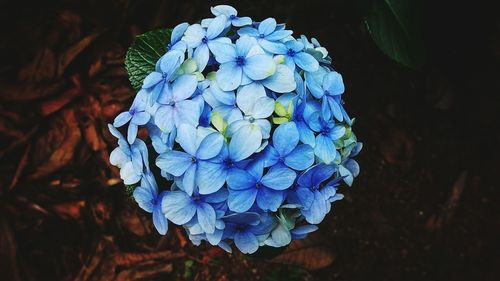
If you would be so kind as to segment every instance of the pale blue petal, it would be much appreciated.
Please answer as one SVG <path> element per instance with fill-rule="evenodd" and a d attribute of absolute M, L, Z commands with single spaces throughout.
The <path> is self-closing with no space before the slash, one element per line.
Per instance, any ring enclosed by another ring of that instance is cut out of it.
<path fill-rule="evenodd" d="M 137 125 L 144 125 L 149 122 L 150 118 L 151 117 L 149 113 L 145 112 L 137 112 L 139 113 L 135 113 L 132 118 L 132 123 L 136 124 Z"/>
<path fill-rule="evenodd" d="M 207 44 L 201 44 L 194 50 L 193 57 L 196 62 L 199 71 L 203 71 L 205 68 L 209 60 L 209 49 Z"/>
<path fill-rule="evenodd" d="M 316 138 L 316 144 L 314 150 L 315 155 L 324 162 L 324 163 L 329 164 L 335 160 L 335 147 L 333 142 L 331 138 L 328 137 L 321 134 L 319 134 Z"/>
<path fill-rule="evenodd" d="M 120 147 L 117 147 L 111 152 L 110 157 L 110 163 L 115 166 L 120 167 L 122 167 L 126 162 L 130 161 L 130 156 L 125 153 Z"/>
<path fill-rule="evenodd" d="M 176 42 L 181 39 L 181 38 L 186 30 L 189 26 L 190 25 L 186 22 L 176 25 L 172 31 L 171 36 L 171 42 Z"/>
<path fill-rule="evenodd" d="M 288 122 L 283 124 L 282 124 L 277 127 L 273 134 L 273 140 L 272 138 L 274 148 L 276 149 L 280 156 L 284 157 L 294 150 L 297 145 L 299 141 L 299 133 L 294 122 Z"/>
<path fill-rule="evenodd" d="M 159 60 L 159 64 L 161 71 L 165 74 L 167 74 L 167 78 L 169 78 L 178 68 L 182 63 L 184 60 L 184 53 L 181 51 L 176 50 L 172 50 L 168 52 Z"/>
<path fill-rule="evenodd" d="M 152 218 L 153 216 L 153 224 L 159 233 L 159 234 L 164 235 L 167 233 L 168 229 L 168 224 L 167 220 L 162 212 L 161 205 L 162 204 L 158 204 L 158 205 L 154 207 L 153 213 Z"/>
<path fill-rule="evenodd" d="M 298 226 L 292 230 L 291 229 L 292 234 L 297 235 L 302 235 L 310 233 L 316 231 L 318 228 L 318 226 L 314 225 L 301 225 L 303 226 Z"/>
<path fill-rule="evenodd" d="M 236 102 L 239 108 L 247 115 L 251 115 L 255 104 L 257 99 L 262 97 L 266 97 L 265 88 L 259 83 L 250 83 L 250 84 L 240 87 L 237 92 L 236 98 Z M 274 104 L 273 109 L 274 111 Z"/>
<path fill-rule="evenodd" d="M 275 31 L 276 27 L 277 24 L 275 19 L 273 18 L 267 18 L 259 24 L 258 29 L 259 33 L 261 34 L 268 35 Z"/>
<path fill-rule="evenodd" d="M 265 149 L 261 159 L 260 159 L 263 163 L 264 167 L 268 167 L 272 166 L 278 162 L 280 157 L 280 156 L 276 150 L 275 148 L 270 145 L 265 148 Z"/>
<path fill-rule="evenodd" d="M 318 70 L 319 66 L 319 64 L 317 60 L 311 55 L 307 53 L 303 52 L 299 52 L 294 55 L 294 58 L 295 64 L 305 71 L 309 72 L 313 72 Z"/>
<path fill-rule="evenodd" d="M 202 39 L 206 36 L 206 31 L 202 28 L 200 24 L 193 24 L 187 28 L 182 39 L 186 43 L 189 48 L 194 48 L 199 47 L 197 46 L 201 44 Z"/>
<path fill-rule="evenodd" d="M 173 115 L 174 123 L 178 126 L 183 123 L 189 124 L 193 126 L 197 126 L 198 124 L 199 118 L 201 114 L 200 109 L 197 103 L 193 101 L 189 100 L 185 100 L 180 102 L 177 102 L 175 106 L 175 110 Z"/>
<path fill-rule="evenodd" d="M 281 247 L 286 246 L 290 243 L 292 238 L 291 235 L 290 231 L 283 225 L 282 224 L 278 224 L 278 225 L 271 233 L 271 237 L 272 239 L 278 247 Z"/>
<path fill-rule="evenodd" d="M 121 113 L 114 119 L 113 126 L 117 128 L 122 126 L 131 120 L 132 116 L 128 111 L 126 111 Z"/>
<path fill-rule="evenodd" d="M 254 55 L 247 58 L 244 66 L 243 67 L 243 71 L 247 76 L 253 80 L 261 80 L 266 78 L 274 74 L 276 70 L 276 64 L 270 56 L 266 55 Z"/>
<path fill-rule="evenodd" d="M 163 197 L 161 204 L 162 210 L 166 217 L 175 224 L 180 225 L 184 224 L 190 221 L 194 216 L 197 210 L 195 205 L 192 200 L 187 194 L 182 191 L 175 191 L 169 192 Z"/>
<path fill-rule="evenodd" d="M 286 46 L 283 43 L 279 42 L 272 42 L 267 40 L 267 38 L 265 39 L 259 39 L 258 42 L 261 47 L 267 52 L 273 54 L 285 55 L 287 52 Z"/>
<path fill-rule="evenodd" d="M 152 194 L 150 189 L 147 188 L 142 186 L 136 187 L 133 193 L 133 196 L 138 205 L 145 211 L 150 213 L 153 212 L 154 206 L 153 201 L 155 194 Z"/>
<path fill-rule="evenodd" d="M 359 175 L 360 169 L 359 165 L 356 161 L 352 159 L 348 159 L 344 164 L 345 167 L 350 171 L 353 176 L 353 177 L 357 177 Z"/>
<path fill-rule="evenodd" d="M 289 68 L 283 65 L 277 65 L 275 74 L 263 80 L 262 79 L 262 84 L 267 88 L 277 93 L 286 93 L 294 91 L 296 88 L 296 83 L 294 77 L 293 71 Z"/>
<path fill-rule="evenodd" d="M 312 147 L 316 146 L 315 145 L 315 139 L 313 131 L 309 128 L 305 122 L 295 122 L 300 136 L 300 140 L 302 143 L 310 145 Z"/>
<path fill-rule="evenodd" d="M 206 160 L 214 157 L 218 155 L 223 147 L 224 139 L 222 135 L 220 133 L 214 132 L 205 137 L 202 141 L 196 153 L 197 158 L 201 160 Z"/>
<path fill-rule="evenodd" d="M 246 171 L 241 169 L 231 169 L 228 174 L 227 177 L 227 183 L 230 190 L 240 190 L 249 189 L 254 187 L 256 183 L 256 178 Z"/>
<path fill-rule="evenodd" d="M 130 123 L 128 127 L 127 135 L 127 139 L 129 143 L 130 144 L 134 143 L 135 140 L 137 135 L 138 127 L 136 124 L 132 123 Z"/>
<path fill-rule="evenodd" d="M 129 185 L 135 184 L 141 180 L 141 174 L 136 171 L 133 166 L 132 162 L 128 162 L 124 164 L 124 165 L 120 170 L 120 177 L 124 182 L 124 184 Z"/>
<path fill-rule="evenodd" d="M 229 153 L 233 161 L 237 162 L 247 158 L 251 155 L 260 147 L 262 140 L 262 134 L 259 128 L 255 126 L 243 126 L 234 133 L 231 139 L 229 146 Z"/>
<path fill-rule="evenodd" d="M 224 169 L 223 164 L 217 163 L 213 163 L 206 161 L 198 161 L 197 179 L 197 183 L 199 190 L 199 194 L 210 194 L 215 192 L 219 190 L 224 184 L 226 180 L 227 174 L 227 170 Z"/>
<path fill-rule="evenodd" d="M 259 127 L 262 134 L 262 138 L 264 139 L 268 139 L 270 136 L 271 127 L 271 123 L 266 119 L 256 119 L 253 124 L 254 124 Z M 267 144 L 264 141 L 263 143 L 259 149 L 255 152 L 258 152 L 263 149 L 264 149 Z"/>
<path fill-rule="evenodd" d="M 193 163 L 190 155 L 184 152 L 176 151 L 167 151 L 159 156 L 156 160 L 156 165 L 161 169 L 177 177 L 182 175 L 189 167 Z"/>
<path fill-rule="evenodd" d="M 217 16 L 221 15 L 225 15 L 229 17 L 229 16 L 233 15 L 237 15 L 237 10 L 231 6 L 227 5 L 218 5 L 214 7 L 211 7 L 211 11 L 213 15 Z"/>
<path fill-rule="evenodd" d="M 170 106 L 161 106 L 156 112 L 154 121 L 157 126 L 164 132 L 168 133 L 171 132 L 174 127 L 173 112 L 174 114 L 173 108 Z"/>
<path fill-rule="evenodd" d="M 286 167 L 281 166 L 274 166 L 269 170 L 267 174 L 262 177 L 261 183 L 269 188 L 276 190 L 283 190 L 289 188 L 293 183 L 296 177 L 296 173 L 292 170 Z"/>
<path fill-rule="evenodd" d="M 321 75 L 325 72 L 319 70 L 315 72 L 306 72 L 305 75 L 305 79 L 307 88 L 309 89 L 311 93 L 315 98 L 319 99 L 324 95 L 324 91 L 321 84 L 317 80 L 315 76 Z"/>
<path fill-rule="evenodd" d="M 308 209 L 312 206 L 314 199 L 314 193 L 308 188 L 298 188 L 295 193 L 299 201 L 299 202 L 302 206 L 302 208 L 307 210 Z"/>
<path fill-rule="evenodd" d="M 336 119 L 342 122 L 343 120 L 343 114 L 341 109 L 339 105 L 332 97 L 328 97 L 328 103 L 332 112 Z"/>
<path fill-rule="evenodd" d="M 212 245 L 218 245 L 221 241 L 224 232 L 223 230 L 215 229 L 216 230 L 212 233 L 207 233 L 205 234 L 208 242 Z"/>
<path fill-rule="evenodd" d="M 236 120 L 229 124 L 229 125 L 226 130 L 226 136 L 230 137 L 237 131 L 244 126 L 251 126 L 248 120 L 244 119 L 239 119 L 241 120 Z"/>
<path fill-rule="evenodd" d="M 289 167 L 293 169 L 301 171 L 306 169 L 310 167 L 314 162 L 314 152 L 313 148 L 309 145 L 305 144 L 301 144 L 294 149 L 291 153 L 287 155 L 284 162 Z"/>
<path fill-rule="evenodd" d="M 312 205 L 309 209 L 305 210 L 301 210 L 302 213 L 306 219 L 307 222 L 313 224 L 319 224 L 324 218 L 327 212 L 328 207 L 327 206 L 329 203 L 323 196 L 319 191 L 315 191 L 314 194 L 314 201 Z"/>
<path fill-rule="evenodd" d="M 163 80 L 163 76 L 161 73 L 157 72 L 152 72 L 146 76 L 143 82 L 142 88 L 145 89 L 151 88 L 159 83 Z"/>
<path fill-rule="evenodd" d="M 312 181 L 312 185 L 314 186 L 318 185 L 322 182 L 332 177 L 334 172 L 335 172 L 335 167 L 332 165 L 320 164 L 315 167 L 315 168 L 313 172 Z"/>
<path fill-rule="evenodd" d="M 268 188 L 260 188 L 258 191 L 256 199 L 257 204 L 261 209 L 265 211 L 269 210 L 271 211 L 276 212 L 280 205 L 283 203 L 284 197 L 283 191 L 279 191 Z"/>
<path fill-rule="evenodd" d="M 187 124 L 181 124 L 177 129 L 176 143 L 177 142 L 178 142 L 184 150 L 184 151 L 193 156 L 197 155 L 196 154 L 197 149 L 196 142 L 197 131 L 195 127 Z"/>
<path fill-rule="evenodd" d="M 223 188 L 214 193 L 207 195 L 203 197 L 203 200 L 208 203 L 220 203 L 226 201 L 228 196 L 228 190 L 225 188 Z"/>
<path fill-rule="evenodd" d="M 337 168 L 339 168 L 339 172 L 340 176 L 342 176 L 345 183 L 349 186 L 351 186 L 353 182 L 354 179 L 352 174 L 351 171 L 344 167 L 344 166 L 341 165 Z"/>
<path fill-rule="evenodd" d="M 232 25 L 236 27 L 240 27 L 253 24 L 252 23 L 252 21 L 250 17 L 239 17 L 235 19 L 234 19 L 231 21 Z"/>
<path fill-rule="evenodd" d="M 237 39 L 235 44 L 236 46 L 236 52 L 237 56 L 241 56 L 246 57 L 252 48 L 252 47 L 256 46 L 257 42 L 255 38 L 243 35 L 238 40 Z"/>
<path fill-rule="evenodd" d="M 254 37 L 258 37 L 259 35 L 259 33 L 257 29 L 250 27 L 245 27 L 241 28 L 237 31 L 238 35 L 243 36 L 245 35 Z"/>
<path fill-rule="evenodd" d="M 215 42 L 210 44 L 210 49 L 214 55 L 216 60 L 221 64 L 229 62 L 235 61 L 236 56 L 236 51 L 234 46 L 233 44 L 215 43 Z"/>
<path fill-rule="evenodd" d="M 290 30 L 277 30 L 267 36 L 265 38 L 270 41 L 278 41 L 284 39 L 289 36 L 292 35 L 293 32 Z"/>
<path fill-rule="evenodd" d="M 182 179 L 182 184 L 181 189 L 186 192 L 189 196 L 192 196 L 194 190 L 196 185 L 196 175 L 197 165 L 193 163 L 192 163 L 184 173 Z"/>
<path fill-rule="evenodd" d="M 198 222 L 205 233 L 213 233 L 215 230 L 216 215 L 215 211 L 212 206 L 206 203 L 200 203 L 197 207 L 197 216 Z"/>
<path fill-rule="evenodd" d="M 231 190 L 229 191 L 228 202 L 228 206 L 231 211 L 238 212 L 244 212 L 250 209 L 254 202 L 257 194 L 257 189 L 251 188 L 252 189 L 238 190 Z"/>
<path fill-rule="evenodd" d="M 240 86 L 242 80 L 242 76 L 243 72 L 241 67 L 236 65 L 236 63 L 232 62 L 228 62 L 220 65 L 219 69 L 216 76 L 217 82 L 220 88 L 224 91 L 230 91 L 234 90 Z"/>
<path fill-rule="evenodd" d="M 331 118 L 332 112 L 330 107 L 329 102 L 330 101 L 332 100 L 330 96 L 325 95 L 322 97 L 321 110 L 321 117 L 325 120 L 330 120 Z"/>
<path fill-rule="evenodd" d="M 257 251 L 259 247 L 259 243 L 256 237 L 253 233 L 246 231 L 248 232 L 236 232 L 234 237 L 234 241 L 237 248 L 244 254 L 251 254 Z"/>
<path fill-rule="evenodd" d="M 329 135 L 332 140 L 337 140 L 341 138 L 345 134 L 346 130 L 344 126 L 342 125 L 338 125 L 334 126 L 332 130 L 331 130 Z"/>
<path fill-rule="evenodd" d="M 345 92 L 343 91 L 345 90 L 343 81 L 342 76 L 337 72 L 333 71 L 328 73 L 325 77 L 323 81 L 323 88 L 328 91 L 330 95 L 340 95 Z"/>
<path fill-rule="evenodd" d="M 257 119 L 266 118 L 270 116 L 271 116 L 274 111 L 275 106 L 275 102 L 274 99 L 273 99 L 266 96 L 258 98 L 255 102 L 255 103 L 251 112 L 252 117 L 256 118 Z"/>
<path fill-rule="evenodd" d="M 220 35 L 223 30 L 225 29 L 228 18 L 226 15 L 220 15 L 218 16 L 212 20 L 208 26 L 206 33 L 206 37 L 209 39 L 213 39 Z"/>

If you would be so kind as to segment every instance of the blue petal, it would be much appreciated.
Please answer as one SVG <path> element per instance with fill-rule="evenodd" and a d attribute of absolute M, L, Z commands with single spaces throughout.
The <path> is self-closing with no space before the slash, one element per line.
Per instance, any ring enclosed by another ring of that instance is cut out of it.
<path fill-rule="evenodd" d="M 231 91 L 236 89 L 241 85 L 242 77 L 243 72 L 241 66 L 237 66 L 235 62 L 228 62 L 220 65 L 219 69 L 216 76 L 217 82 L 220 88 L 224 91 Z"/>
<path fill-rule="evenodd" d="M 153 223 L 159 234 L 164 235 L 167 233 L 168 229 L 168 224 L 167 220 L 162 212 L 161 205 L 162 204 L 159 204 L 154 207 L 152 218 L 153 216 Z"/>
<path fill-rule="evenodd" d="M 245 27 L 241 28 L 237 31 L 238 35 L 243 36 L 248 35 L 246 36 L 258 37 L 259 35 L 259 33 L 257 29 L 250 27 Z"/>
<path fill-rule="evenodd" d="M 286 46 L 283 43 L 279 42 L 273 42 L 266 39 L 268 38 L 264 39 L 259 39 L 258 42 L 261 47 L 267 52 L 272 54 L 285 55 L 287 52 Z"/>
<path fill-rule="evenodd" d="M 356 161 L 352 159 L 348 159 L 344 164 L 345 167 L 350 171 L 353 176 L 353 177 L 357 177 L 359 175 L 360 169 L 359 165 Z"/>
<path fill-rule="evenodd" d="M 214 44 L 210 44 L 210 49 L 214 55 L 216 60 L 221 64 L 229 62 L 235 61 L 236 56 L 236 51 L 234 45 L 230 44 L 218 43 L 212 43 Z"/>
<path fill-rule="evenodd" d="M 197 180 L 197 184 L 199 188 L 199 194 L 210 194 L 215 192 L 219 190 L 224 184 L 226 180 L 227 174 L 227 170 L 225 170 L 222 164 L 218 163 L 213 163 L 206 161 L 198 161 Z"/>
<path fill-rule="evenodd" d="M 291 152 L 292 152 L 297 145 L 299 141 L 299 133 L 294 122 L 288 122 L 282 124 L 277 127 L 273 134 L 273 144 L 274 148 L 278 151 L 279 155 L 283 157 L 287 156 Z"/>
<path fill-rule="evenodd" d="M 255 103 L 251 112 L 252 117 L 256 118 L 257 119 L 263 119 L 268 117 L 271 116 L 274 111 L 275 105 L 275 100 L 266 96 L 265 96 L 258 98 L 255 102 Z"/>
<path fill-rule="evenodd" d="M 301 235 L 310 233 L 315 231 L 319 228 L 315 225 L 304 225 L 296 227 L 292 231 L 291 229 L 292 234 L 297 235 Z"/>
<path fill-rule="evenodd" d="M 307 53 L 303 52 L 300 52 L 295 54 L 294 59 L 295 64 L 305 71 L 312 72 L 317 71 L 319 67 L 319 64 L 317 60 L 311 55 Z"/>
<path fill-rule="evenodd" d="M 277 24 L 275 19 L 273 18 L 267 18 L 259 24 L 258 29 L 259 33 L 261 34 L 268 35 L 275 31 L 276 27 Z"/>
<path fill-rule="evenodd" d="M 258 192 L 256 199 L 257 204 L 261 209 L 265 211 L 269 210 L 275 212 L 276 212 L 279 207 L 283 202 L 284 198 L 284 194 L 283 191 L 279 191 L 264 187 L 259 189 Z"/>
<path fill-rule="evenodd" d="M 312 206 L 314 199 L 314 193 L 308 188 L 298 188 L 295 193 L 298 199 L 300 204 L 302 205 L 303 209 L 308 209 Z"/>
<path fill-rule="evenodd" d="M 195 156 L 197 151 L 196 141 L 197 131 L 195 127 L 191 125 L 185 124 L 181 124 L 177 129 L 177 131 L 176 142 L 179 143 L 183 150 L 189 154 L 193 156 Z"/>
<path fill-rule="evenodd" d="M 293 33 L 291 30 L 277 30 L 267 36 L 264 38 L 270 41 L 278 41 L 283 39 L 289 36 Z"/>
<path fill-rule="evenodd" d="M 156 165 L 161 169 L 175 176 L 181 176 L 189 167 L 193 163 L 190 155 L 186 153 L 178 151 L 167 151 L 159 156 L 156 160 Z"/>
<path fill-rule="evenodd" d="M 315 144 L 315 139 L 313 131 L 309 128 L 305 122 L 295 122 L 300 136 L 300 141 L 311 146 L 312 148 Z"/>
<path fill-rule="evenodd" d="M 139 112 L 135 114 L 134 115 L 132 118 L 132 122 L 137 125 L 145 125 L 150 119 L 150 114 L 146 112 Z"/>
<path fill-rule="evenodd" d="M 111 152 L 110 157 L 110 163 L 115 166 L 119 167 L 123 166 L 126 162 L 130 161 L 130 156 L 125 153 L 120 147 L 117 147 Z"/>
<path fill-rule="evenodd" d="M 117 128 L 122 126 L 131 120 L 132 116 L 128 111 L 126 111 L 121 113 L 114 119 L 113 126 Z"/>
<path fill-rule="evenodd" d="M 141 174 L 137 172 L 134 168 L 132 164 L 132 162 L 127 162 L 120 170 L 120 176 L 121 178 L 124 182 L 124 184 L 129 185 L 134 184 L 140 181 L 141 177 Z"/>
<path fill-rule="evenodd" d="M 207 44 L 200 44 L 195 50 L 193 56 L 194 60 L 196 61 L 197 65 L 199 71 L 203 71 L 205 68 L 209 60 L 209 49 Z"/>
<path fill-rule="evenodd" d="M 245 114 L 250 115 L 255 106 L 257 99 L 263 97 L 267 97 L 266 95 L 265 88 L 259 83 L 250 83 L 250 84 L 243 86 L 238 89 L 236 97 L 236 101 L 238 108 L 242 110 Z"/>
<path fill-rule="evenodd" d="M 345 183 L 349 186 L 351 186 L 353 182 L 354 179 L 352 174 L 348 169 L 341 165 L 337 168 L 339 168 L 339 172 L 340 176 L 342 176 Z"/>
<path fill-rule="evenodd" d="M 244 170 L 240 169 L 233 169 L 231 170 L 230 170 L 227 176 L 227 183 L 229 188 L 233 190 L 242 190 L 251 188 L 255 186 L 256 180 L 251 174 Z"/>
<path fill-rule="evenodd" d="M 127 135 L 127 139 L 129 143 L 130 144 L 134 143 L 135 140 L 137 135 L 138 127 L 136 124 L 132 123 L 130 123 L 128 127 Z"/>
<path fill-rule="evenodd" d="M 177 126 L 183 123 L 189 124 L 193 126 L 197 126 L 201 112 L 199 107 L 197 103 L 191 100 L 185 100 L 180 102 L 176 102 L 175 109 L 173 116 L 174 122 Z"/>
<path fill-rule="evenodd" d="M 320 164 L 316 166 L 313 172 L 312 181 L 312 185 L 315 186 L 332 177 L 332 176 L 335 171 L 335 167 L 332 165 Z"/>
<path fill-rule="evenodd" d="M 224 216 L 223 219 L 226 222 L 240 224 L 256 225 L 259 224 L 260 220 L 260 216 L 258 213 L 252 212 L 247 212 L 243 213 L 235 213 Z"/>
<path fill-rule="evenodd" d="M 333 140 L 337 140 L 341 138 L 345 134 L 346 130 L 344 126 L 340 125 L 335 125 L 331 131 L 330 130 L 329 137 Z"/>
<path fill-rule="evenodd" d="M 184 53 L 181 51 L 176 50 L 172 50 L 168 52 L 159 60 L 159 65 L 161 70 L 164 74 L 168 74 L 166 78 L 170 78 L 171 74 L 172 76 L 178 68 L 182 63 L 184 60 Z"/>
<path fill-rule="evenodd" d="M 184 173 L 182 179 L 182 187 L 181 189 L 186 192 L 189 196 L 192 196 L 196 183 L 196 175 L 197 165 L 192 163 Z"/>
<path fill-rule="evenodd" d="M 312 205 L 309 209 L 305 210 L 301 210 L 301 212 L 304 216 L 305 217 L 307 222 L 313 224 L 319 224 L 324 218 L 326 214 L 328 209 L 327 204 L 330 204 L 323 196 L 319 191 L 315 191 L 314 194 L 314 201 Z"/>
<path fill-rule="evenodd" d="M 231 22 L 233 26 L 238 27 L 239 27 L 252 24 L 252 21 L 250 17 L 238 17 L 240 18 L 233 19 Z"/>
<path fill-rule="evenodd" d="M 178 225 L 184 224 L 190 221 L 194 216 L 197 210 L 195 205 L 190 197 L 185 193 L 181 191 L 175 191 L 169 192 L 163 197 L 161 204 L 162 210 L 165 215 L 169 220 Z"/>
<path fill-rule="evenodd" d="M 263 176 L 261 180 L 262 184 L 272 189 L 277 190 L 282 190 L 286 189 L 292 185 L 296 177 L 296 173 L 292 170 L 286 167 L 274 166 L 269 170 L 267 174 Z"/>
<path fill-rule="evenodd" d="M 243 126 L 235 132 L 231 139 L 229 146 L 229 153 L 233 161 L 238 162 L 249 157 L 251 155 L 260 147 L 262 139 L 262 134 L 259 128 L 254 126 Z"/>
<path fill-rule="evenodd" d="M 220 190 L 214 193 L 207 195 L 203 197 L 203 200 L 208 203 L 220 203 L 226 201 L 228 196 L 228 190 L 224 188 L 225 189 L 220 189 Z"/>
<path fill-rule="evenodd" d="M 231 6 L 227 5 L 218 5 L 214 7 L 211 7 L 211 11 L 213 15 L 217 16 L 221 15 L 225 15 L 228 17 L 232 15 L 237 15 L 237 10 Z"/>
<path fill-rule="evenodd" d="M 257 45 L 257 42 L 255 38 L 243 35 L 235 42 L 236 48 L 236 52 L 237 56 L 241 56 L 246 57 L 252 48 L 253 47 Z"/>
<path fill-rule="evenodd" d="M 259 243 L 256 237 L 253 233 L 249 232 L 236 232 L 234 237 L 234 241 L 237 248 L 244 254 L 251 254 L 257 251 L 259 247 Z"/>
<path fill-rule="evenodd" d="M 172 96 L 174 101 L 179 101 L 184 100 L 192 96 L 195 91 L 196 91 L 198 84 L 197 80 L 195 75 L 185 74 L 187 75 L 182 75 L 177 78 L 176 79 L 173 83 L 172 86 Z"/>
<path fill-rule="evenodd" d="M 197 46 L 201 44 L 202 39 L 206 36 L 206 31 L 202 28 L 200 24 L 194 24 L 189 26 L 186 30 L 182 39 L 186 43 L 189 48 L 194 48 L 199 47 Z"/>
<path fill-rule="evenodd" d="M 218 155 L 223 147 L 224 139 L 222 135 L 220 133 L 214 132 L 205 137 L 200 144 L 200 145 L 197 152 L 196 153 L 197 158 L 202 160 L 206 160 L 214 157 Z"/>
<path fill-rule="evenodd" d="M 197 207 L 197 216 L 198 222 L 205 233 L 213 233 L 215 230 L 216 214 L 212 206 L 206 203 L 200 203 Z"/>
<path fill-rule="evenodd" d="M 335 160 L 336 152 L 334 144 L 331 138 L 328 137 L 321 134 L 319 134 L 316 138 L 316 144 L 314 150 L 315 155 L 322 161 L 327 164 L 329 164 Z"/>
<path fill-rule="evenodd" d="M 172 131 L 174 127 L 174 122 L 173 118 L 174 114 L 173 108 L 170 106 L 161 106 L 157 111 L 155 115 L 154 121 L 157 126 L 164 132 L 168 133 Z"/>
<path fill-rule="evenodd" d="M 314 152 L 313 148 L 309 145 L 305 144 L 301 144 L 294 149 L 291 153 L 286 156 L 285 160 L 285 164 L 291 168 L 297 170 L 304 170 L 310 167 L 314 162 Z"/>
<path fill-rule="evenodd" d="M 296 83 L 294 77 L 293 71 L 287 67 L 283 65 L 277 65 L 275 74 L 263 80 L 262 79 L 262 84 L 267 88 L 277 93 L 286 93 L 291 92 L 296 89 Z"/>
<path fill-rule="evenodd" d="M 154 196 L 156 196 L 156 194 L 152 194 L 150 190 L 148 188 L 141 186 L 140 186 L 134 189 L 133 196 L 138 205 L 144 210 L 149 213 L 153 212 L 154 207 L 153 202 Z"/>
<path fill-rule="evenodd" d="M 275 148 L 270 145 L 268 145 L 265 149 L 263 153 L 262 158 L 260 159 L 263 163 L 264 167 L 269 167 L 275 165 L 279 160 L 280 155 L 278 153 Z"/>
<path fill-rule="evenodd" d="M 250 79 L 255 80 L 261 80 L 266 78 L 272 75 L 276 72 L 276 64 L 270 56 L 262 54 L 263 55 L 254 55 L 246 58 L 245 64 L 243 67 L 243 71 Z"/>
<path fill-rule="evenodd" d="M 330 109 L 332 112 L 336 119 L 342 122 L 343 120 L 343 114 L 339 104 L 331 97 L 328 97 L 328 102 Z"/>
<path fill-rule="evenodd" d="M 251 188 L 252 189 L 238 190 L 231 190 L 230 189 L 227 203 L 230 210 L 236 212 L 244 212 L 250 209 L 254 202 L 257 194 L 257 189 Z"/>
<path fill-rule="evenodd" d="M 225 28 L 226 27 L 226 23 L 228 19 L 225 15 L 219 15 L 210 22 L 207 29 L 206 35 L 208 39 L 213 39 L 220 35 Z"/>
<path fill-rule="evenodd" d="M 271 237 L 272 239 L 278 247 L 281 247 L 286 246 L 290 243 L 292 238 L 291 235 L 290 231 L 283 225 L 282 224 L 278 224 L 278 225 L 271 233 Z"/>
<path fill-rule="evenodd" d="M 146 76 L 143 82 L 142 88 L 145 89 L 151 88 L 159 83 L 163 80 L 163 76 L 161 73 L 157 72 L 152 72 Z"/>
<path fill-rule="evenodd" d="M 176 42 L 181 39 L 181 38 L 186 30 L 189 26 L 189 24 L 185 22 L 180 24 L 176 25 L 172 31 L 171 36 L 171 42 Z"/>
<path fill-rule="evenodd" d="M 302 42 L 295 40 L 290 40 L 285 43 L 288 50 L 289 49 L 290 49 L 297 53 L 303 50 L 304 48 L 304 46 Z"/>
<path fill-rule="evenodd" d="M 342 76 L 337 72 L 333 71 L 328 73 L 325 77 L 323 81 L 323 88 L 328 91 L 330 95 L 340 95 L 345 92 L 343 91 L 345 90 L 343 81 Z"/>
<path fill-rule="evenodd" d="M 305 72 L 305 79 L 307 87 L 315 98 L 319 99 L 324 95 L 324 91 L 321 84 L 323 80 L 323 78 L 326 72 L 321 68 L 318 71 L 314 72 Z"/>

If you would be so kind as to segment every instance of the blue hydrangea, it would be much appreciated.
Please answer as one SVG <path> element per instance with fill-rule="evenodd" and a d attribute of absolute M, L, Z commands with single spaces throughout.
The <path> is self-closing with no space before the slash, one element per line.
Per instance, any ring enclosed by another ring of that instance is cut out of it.
<path fill-rule="evenodd" d="M 169 222 L 183 227 L 190 240 L 197 245 L 204 241 L 230 252 L 233 245 L 245 254 L 255 253 L 261 246 L 282 247 L 315 231 L 332 208 L 332 203 L 344 197 L 336 190 L 343 184 L 350 186 L 359 172 L 359 165 L 354 159 L 363 147 L 352 131 L 353 121 L 345 111 L 343 96 L 345 90 L 342 77 L 333 67 L 327 50 L 314 38 L 309 39 L 302 34 L 298 39 L 292 36 L 293 32 L 271 17 L 257 23 L 248 17 L 241 17 L 232 6 L 222 5 L 211 8 L 214 18 L 207 18 L 196 24 L 181 23 L 173 29 L 169 42 L 165 42 L 167 50 L 156 63 L 155 70 L 147 75 L 130 108 L 117 116 L 109 130 L 118 140 L 118 147 L 111 152 L 110 163 L 120 168 L 120 175 L 126 185 L 136 185 L 132 196 L 141 208 L 152 215 L 153 224 L 160 234 L 167 234 Z M 150 140 L 146 142 L 137 137 L 140 128 L 147 130 Z M 156 152 L 155 165 L 150 166 L 148 147 Z M 127 138 L 118 130 L 127 131 Z M 154 175 L 161 175 L 161 182 Z"/>

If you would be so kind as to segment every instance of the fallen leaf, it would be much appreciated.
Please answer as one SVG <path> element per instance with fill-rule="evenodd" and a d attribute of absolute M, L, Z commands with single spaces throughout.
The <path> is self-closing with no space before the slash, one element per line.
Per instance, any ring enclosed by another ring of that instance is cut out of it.
<path fill-rule="evenodd" d="M 309 244 L 303 240 L 298 240 L 292 242 L 290 246 L 280 255 L 272 259 L 271 262 L 283 264 L 296 265 L 304 268 L 308 270 L 316 270 L 324 268 L 329 266 L 333 262 L 335 258 L 335 254 L 328 248 L 323 246 L 318 245 L 314 246 Z"/>

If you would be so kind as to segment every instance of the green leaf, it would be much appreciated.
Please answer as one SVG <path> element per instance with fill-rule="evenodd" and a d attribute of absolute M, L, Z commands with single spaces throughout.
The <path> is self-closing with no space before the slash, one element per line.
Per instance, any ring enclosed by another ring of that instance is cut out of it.
<path fill-rule="evenodd" d="M 367 13 L 365 19 L 366 26 L 373 39 L 382 52 L 393 59 L 402 64 L 412 68 L 418 68 L 423 65 L 425 57 L 423 46 L 423 37 L 421 33 L 421 21 L 423 14 L 419 1 L 405 0 L 373 0 L 364 2 L 371 6 L 366 9 Z"/>
<path fill-rule="evenodd" d="M 157 29 L 137 36 L 133 44 L 128 49 L 125 59 L 125 66 L 129 75 L 129 79 L 134 89 L 138 90 L 141 88 L 144 78 L 150 73 L 155 70 L 155 66 L 158 59 L 166 53 L 168 44 L 170 39 L 171 29 Z"/>

